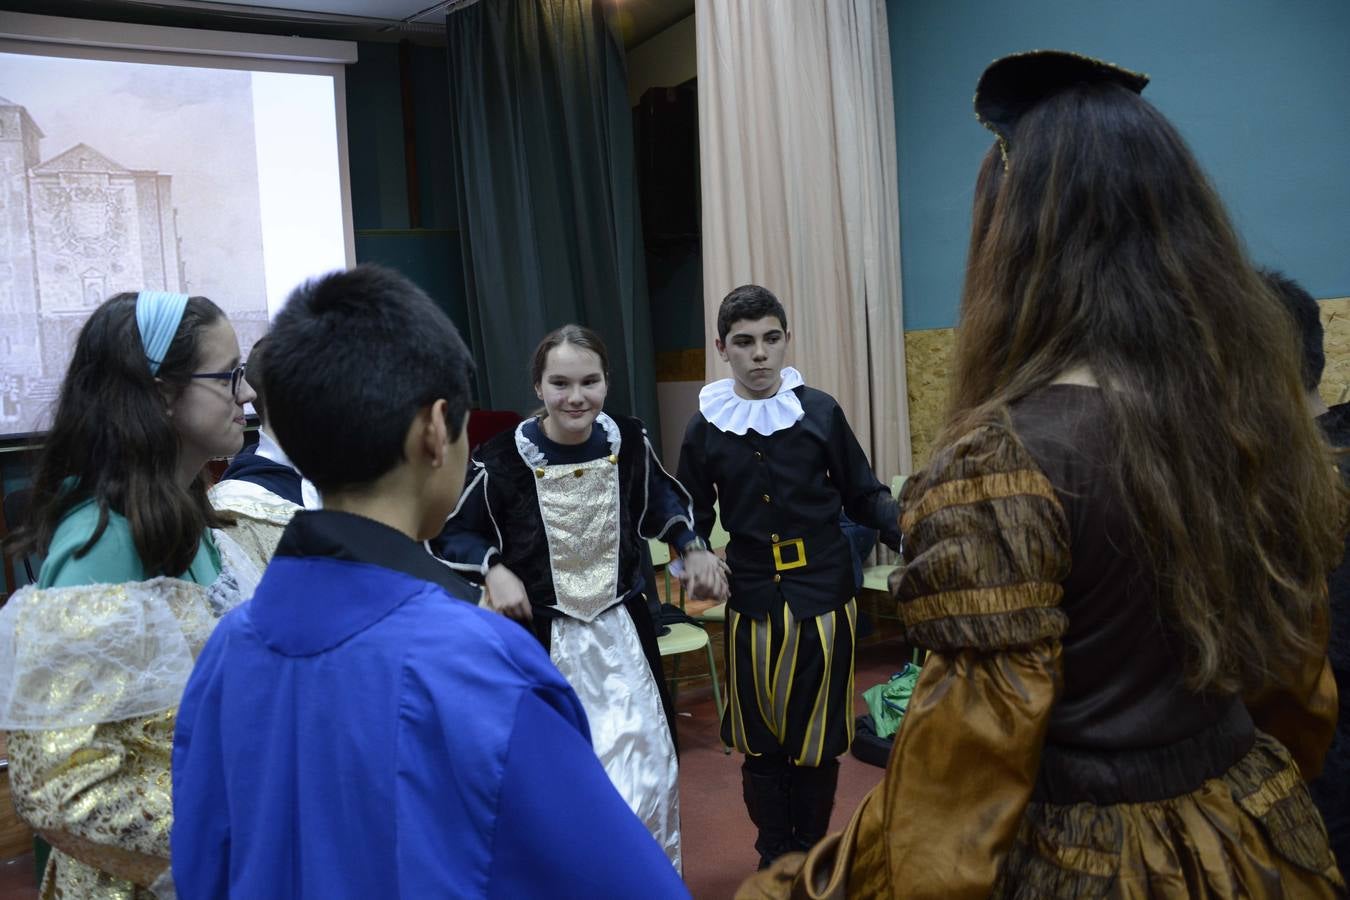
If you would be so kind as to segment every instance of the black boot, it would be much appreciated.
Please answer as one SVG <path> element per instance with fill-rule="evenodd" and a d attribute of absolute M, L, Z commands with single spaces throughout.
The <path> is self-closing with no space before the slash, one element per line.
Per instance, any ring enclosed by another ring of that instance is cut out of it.
<path fill-rule="evenodd" d="M 762 758 L 747 758 L 742 767 L 744 801 L 750 817 L 758 832 L 755 848 L 760 855 L 760 869 L 766 868 L 778 857 L 791 850 L 793 837 L 789 788 L 789 766 L 785 758 L 776 766 L 773 760 Z"/>
<path fill-rule="evenodd" d="M 816 767 L 792 766 L 790 773 L 790 812 L 793 831 L 793 849 L 808 850 L 827 835 L 837 784 L 839 765 L 837 759 L 831 759 Z"/>

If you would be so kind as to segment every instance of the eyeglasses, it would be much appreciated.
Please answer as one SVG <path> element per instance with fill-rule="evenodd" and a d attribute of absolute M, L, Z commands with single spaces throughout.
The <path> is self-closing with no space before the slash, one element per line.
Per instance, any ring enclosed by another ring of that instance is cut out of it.
<path fill-rule="evenodd" d="M 230 371 L 205 373 L 193 373 L 189 377 L 193 379 L 214 379 L 222 381 L 228 381 L 232 398 L 237 401 L 239 385 L 244 381 L 246 365 L 242 363 Z"/>

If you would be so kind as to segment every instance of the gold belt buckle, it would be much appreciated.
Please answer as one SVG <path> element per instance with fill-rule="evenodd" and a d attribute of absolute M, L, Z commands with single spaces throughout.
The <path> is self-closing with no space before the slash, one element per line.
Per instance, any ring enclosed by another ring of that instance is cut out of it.
<path fill-rule="evenodd" d="M 784 571 L 807 566 L 807 561 L 803 539 L 798 538 L 773 543 L 772 548 L 776 571 Z M 782 556 L 782 550 L 785 547 L 795 548 L 797 558 L 784 563 Z"/>

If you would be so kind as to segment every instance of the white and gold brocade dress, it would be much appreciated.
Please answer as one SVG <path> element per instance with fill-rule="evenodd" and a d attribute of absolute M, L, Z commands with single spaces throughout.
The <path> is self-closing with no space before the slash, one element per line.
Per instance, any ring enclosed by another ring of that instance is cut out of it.
<path fill-rule="evenodd" d="M 219 576 L 209 585 L 167 576 L 125 583 L 41 588 L 30 586 L 16 593 L 0 612 L 0 729 L 7 731 L 11 786 L 16 812 L 53 846 L 41 886 L 43 900 L 122 900 L 174 896 L 168 868 L 172 820 L 171 759 L 177 706 L 195 659 L 221 616 L 251 595 L 260 577 L 257 569 L 233 539 L 216 530 L 212 534 L 222 564 Z"/>
<path fill-rule="evenodd" d="M 597 419 L 609 439 L 610 454 L 584 463 L 553 464 L 520 427 L 516 431 L 516 446 L 522 460 L 535 471 L 539 515 L 544 527 L 559 616 L 551 620 L 550 659 L 572 686 L 586 712 L 595 751 L 616 789 L 660 844 L 677 871 L 682 871 L 677 757 L 658 688 L 630 614 L 618 602 L 624 594 L 619 585 L 621 518 L 621 495 L 617 462 L 621 440 L 618 426 L 603 412 Z"/>

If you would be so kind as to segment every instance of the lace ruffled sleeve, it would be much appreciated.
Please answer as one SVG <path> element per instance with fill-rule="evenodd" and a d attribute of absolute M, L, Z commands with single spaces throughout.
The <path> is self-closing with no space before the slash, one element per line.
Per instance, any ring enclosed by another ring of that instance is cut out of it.
<path fill-rule="evenodd" d="M 257 569 L 233 540 L 218 531 L 214 535 L 222 560 L 222 573 L 212 585 L 203 586 L 175 578 L 160 577 L 146 581 L 46 589 L 26 588 L 16 593 L 0 611 L 0 730 L 46 730 L 78 727 L 155 715 L 176 707 L 198 653 L 221 616 L 250 596 L 258 583 Z"/>

